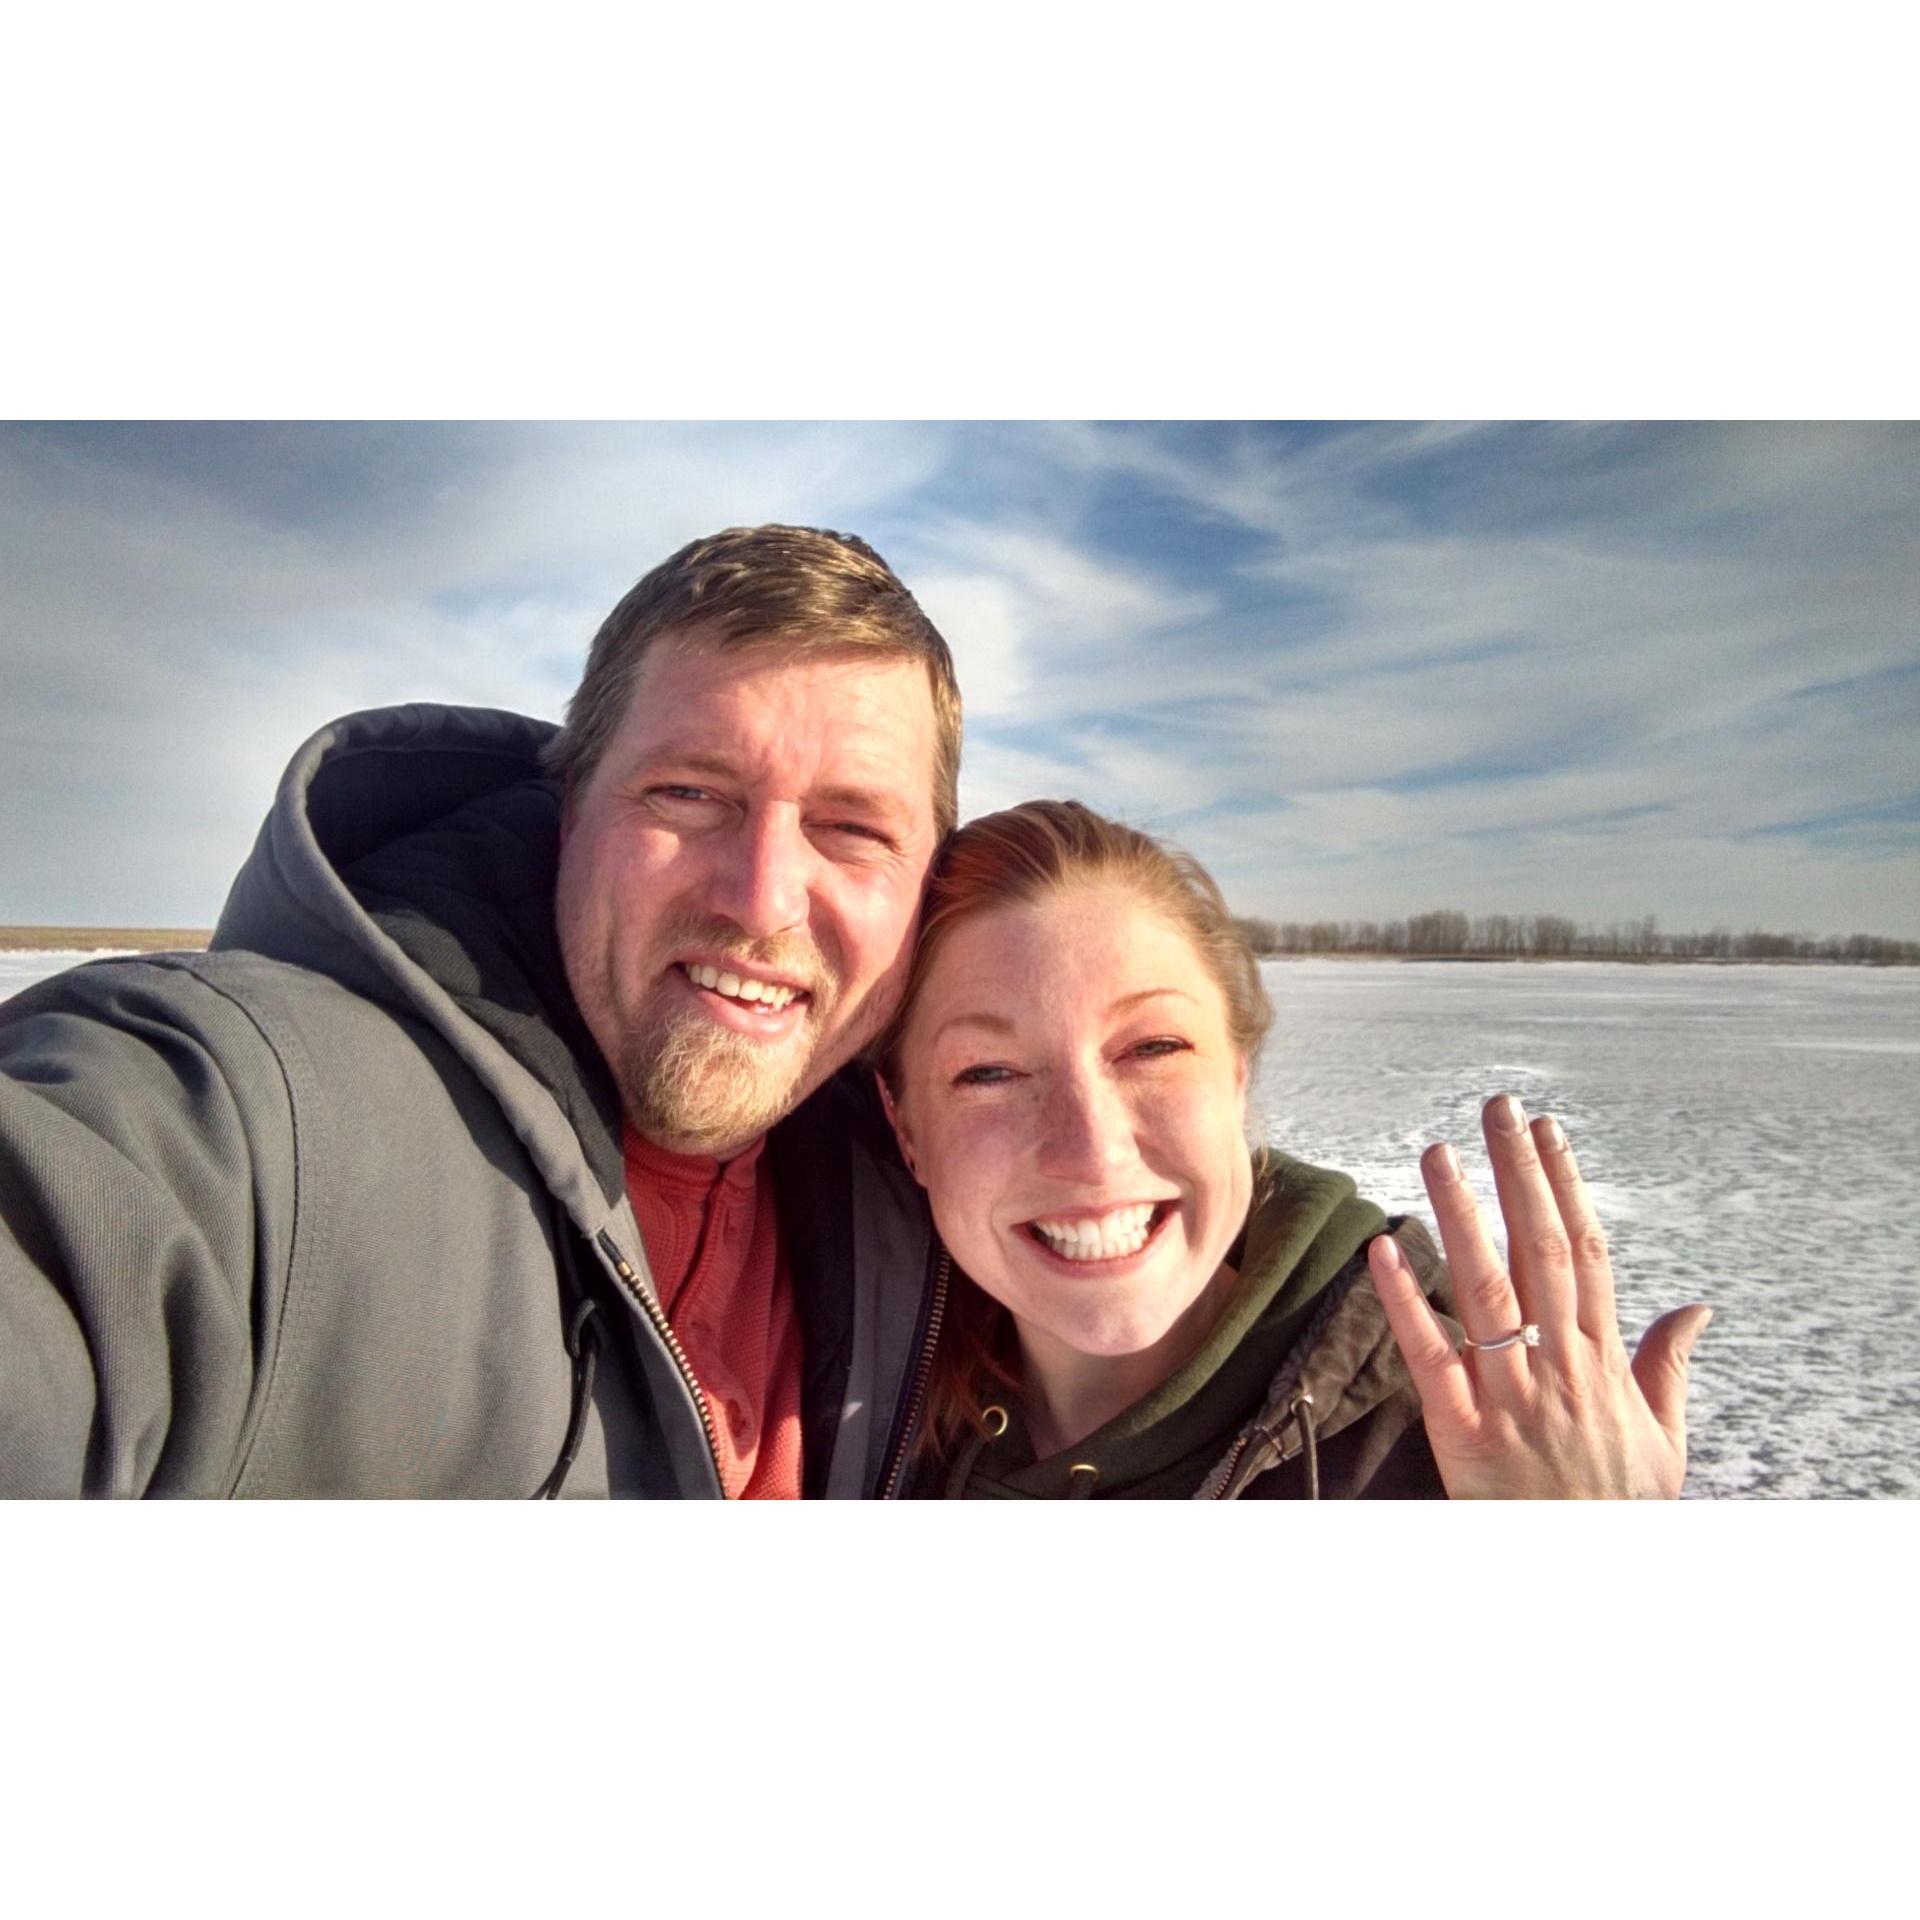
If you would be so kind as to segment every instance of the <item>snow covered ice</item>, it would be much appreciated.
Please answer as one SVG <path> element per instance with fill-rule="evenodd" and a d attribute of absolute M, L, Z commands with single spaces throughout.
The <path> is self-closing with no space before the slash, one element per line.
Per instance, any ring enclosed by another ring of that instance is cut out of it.
<path fill-rule="evenodd" d="M 1660 1310 L 1701 1298 L 1716 1308 L 1693 1365 L 1689 1496 L 1920 1496 L 1920 984 L 1920 969 L 1301 961 L 1265 964 L 1277 1015 L 1250 1101 L 1250 1127 L 1304 1159 L 1345 1169 L 1384 1207 L 1430 1218 L 1416 1163 L 1430 1140 L 1453 1140 L 1490 1220 L 1498 1222 L 1477 1119 L 1482 1098 L 1502 1089 L 1563 1121 L 1613 1246 L 1622 1321 L 1630 1343 Z M 0 953 L 0 998 L 95 955 Z"/>
<path fill-rule="evenodd" d="M 42 979 L 82 963 L 111 956 L 123 950 L 102 949 L 83 951 L 0 951 L 0 1002 Z"/>
<path fill-rule="evenodd" d="M 1613 1249 L 1622 1325 L 1630 1344 L 1661 1310 L 1701 1298 L 1716 1310 L 1693 1360 L 1689 1495 L 1920 1495 L 1920 1181 L 1920 969 L 1302 961 L 1263 967 L 1278 1015 L 1255 1086 L 1250 1125 L 1304 1159 L 1345 1169 L 1383 1206 L 1431 1220 L 1416 1163 L 1430 1140 L 1451 1139 L 1497 1235 L 1499 1221 L 1477 1116 L 1484 1096 L 1504 1089 L 1564 1124 Z"/>

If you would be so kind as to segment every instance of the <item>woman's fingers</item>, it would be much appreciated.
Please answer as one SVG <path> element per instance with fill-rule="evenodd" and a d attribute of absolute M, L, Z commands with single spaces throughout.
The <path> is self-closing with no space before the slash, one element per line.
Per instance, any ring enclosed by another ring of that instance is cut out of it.
<path fill-rule="evenodd" d="M 1563 1344 L 1576 1323 L 1576 1293 L 1571 1240 L 1519 1100 L 1503 1093 L 1489 1100 L 1482 1109 L 1482 1123 L 1506 1231 L 1508 1264 L 1523 1320 L 1538 1324 L 1548 1345 Z"/>
<path fill-rule="evenodd" d="M 1615 1291 L 1606 1236 L 1593 1208 L 1572 1152 L 1557 1121 L 1547 1115 L 1532 1122 L 1533 1143 L 1553 1195 L 1571 1253 L 1576 1293 L 1576 1318 L 1582 1333 L 1604 1346 L 1615 1346 L 1619 1340 Z"/>
<path fill-rule="evenodd" d="M 1368 1246 L 1369 1273 L 1429 1421 L 1440 1419 L 1463 1425 L 1474 1419 L 1476 1409 L 1473 1387 L 1449 1333 L 1422 1294 L 1419 1284 L 1391 1234 L 1380 1234 Z"/>
<path fill-rule="evenodd" d="M 1491 1238 L 1451 1145 L 1440 1142 L 1422 1154 L 1421 1168 L 1452 1278 L 1455 1302 L 1468 1339 L 1483 1343 L 1503 1338 L 1521 1326 L 1523 1318 L 1508 1271 Z M 1503 1383 L 1508 1389 L 1524 1384 L 1527 1376 L 1527 1348 L 1517 1345 L 1473 1356 L 1476 1380 L 1482 1384 Z"/>
<path fill-rule="evenodd" d="M 1694 1345 L 1712 1317 L 1712 1309 L 1699 1302 L 1661 1315 L 1644 1334 L 1632 1360 L 1632 1375 L 1657 1423 L 1685 1457 L 1685 1407 L 1690 1360 Z"/>
<path fill-rule="evenodd" d="M 1452 1274 L 1455 1304 L 1471 1343 L 1501 1342 L 1529 1322 L 1539 1328 L 1537 1349 L 1520 1342 L 1456 1356 L 1395 1247 L 1382 1237 L 1369 1244 L 1370 1271 L 1421 1397 L 1434 1454 L 1450 1496 L 1671 1497 L 1679 1492 L 1685 1465 L 1685 1407 L 1688 1360 L 1709 1311 L 1699 1304 L 1665 1316 L 1649 1330 L 1628 1371 L 1618 1339 L 1613 1278 L 1603 1235 L 1561 1129 L 1548 1117 L 1529 1125 L 1517 1102 L 1499 1095 L 1482 1112 L 1507 1237 L 1508 1256 L 1502 1259 L 1450 1147 L 1436 1144 L 1422 1157 L 1422 1171 Z"/>

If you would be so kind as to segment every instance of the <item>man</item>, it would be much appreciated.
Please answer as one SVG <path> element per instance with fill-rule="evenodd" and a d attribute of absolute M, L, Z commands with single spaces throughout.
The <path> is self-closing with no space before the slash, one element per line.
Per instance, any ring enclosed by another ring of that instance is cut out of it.
<path fill-rule="evenodd" d="M 947 646 L 885 563 L 857 539 L 769 526 L 695 541 L 640 581 L 602 626 L 563 730 L 507 714 L 415 707 L 357 715 L 324 730 L 297 754 L 206 954 L 103 963 L 62 975 L 0 1008 L 0 1494 L 858 1496 L 887 1490 L 909 1435 L 931 1312 L 932 1235 L 854 1060 L 898 1004 L 928 860 L 955 818 L 961 708 Z"/>

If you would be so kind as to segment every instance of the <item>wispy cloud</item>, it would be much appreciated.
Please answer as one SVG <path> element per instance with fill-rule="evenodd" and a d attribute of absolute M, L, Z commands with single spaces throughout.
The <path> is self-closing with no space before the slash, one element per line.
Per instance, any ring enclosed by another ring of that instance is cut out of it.
<path fill-rule="evenodd" d="M 1111 700 L 1166 704 L 1167 759 L 1188 769 L 1187 807 L 1167 814 L 1269 910 L 1390 912 L 1442 885 L 1468 905 L 1743 918 L 1839 913 L 1912 923 L 1914 908 L 1887 899 L 1885 862 L 1915 859 L 1896 800 L 1908 790 L 1914 701 L 1898 680 L 1920 657 L 1920 465 L 1916 435 L 1899 428 L 1424 428 L 1224 432 L 1195 452 L 1140 429 L 1063 431 L 1051 446 L 1082 475 L 1100 467 L 1251 537 L 1234 573 L 1251 591 L 1224 595 L 1213 655 L 1239 675 L 1237 705 L 1211 717 L 1207 760 L 1194 765 L 1179 702 L 1150 646 L 1114 662 Z M 1834 832 L 1778 886 L 1735 854 L 1736 836 L 1803 812 L 1860 817 L 1854 889 L 1839 883 Z M 1167 786 L 1135 754 L 1109 768 L 1079 754 L 1104 804 L 1166 804 Z"/>
<path fill-rule="evenodd" d="M 558 713 L 598 618 L 636 574 L 686 539 L 723 524 L 785 518 L 861 531 L 895 562 L 954 645 L 970 712 L 962 803 L 971 813 L 1037 792 L 1068 792 L 1189 841 L 1250 912 L 1383 915 L 1428 905 L 1920 933 L 1920 834 L 1911 761 L 1920 711 L 1920 433 L 1906 426 L 1642 427 L 1638 426 L 876 426 L 17 428 L 0 431 L 0 670 L 0 918 L 201 920 L 214 910 L 289 749 L 319 722 L 351 707 L 419 696 Z"/>
<path fill-rule="evenodd" d="M 686 428 L 210 426 L 0 430 L 0 667 L 8 691 L 0 715 L 0 919 L 190 923 L 212 917 L 292 749 L 322 722 L 355 708 L 417 698 L 559 715 L 603 613 L 640 572 L 687 539 L 725 524 L 773 518 L 865 526 L 946 461 L 943 430 L 851 427 Z"/>

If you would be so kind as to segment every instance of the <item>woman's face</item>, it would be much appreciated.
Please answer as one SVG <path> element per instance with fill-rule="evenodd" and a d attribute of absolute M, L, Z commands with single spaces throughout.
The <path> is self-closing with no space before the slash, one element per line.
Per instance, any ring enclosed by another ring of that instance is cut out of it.
<path fill-rule="evenodd" d="M 1228 1033 L 1225 999 L 1184 933 L 1120 882 L 1072 882 L 1030 903 L 982 913 L 956 925 L 925 980 L 906 1029 L 892 1118 L 946 1243 L 968 1275 L 1023 1322 L 1085 1355 L 1140 1353 L 1166 1336 L 1202 1294 L 1244 1221 L 1252 1182 L 1242 1129 L 1246 1068 Z"/>

